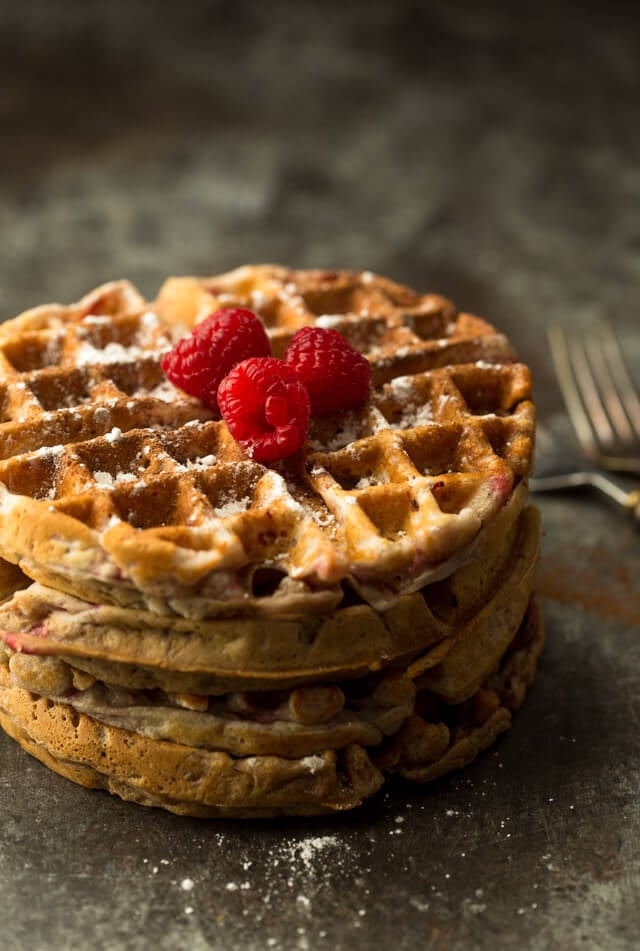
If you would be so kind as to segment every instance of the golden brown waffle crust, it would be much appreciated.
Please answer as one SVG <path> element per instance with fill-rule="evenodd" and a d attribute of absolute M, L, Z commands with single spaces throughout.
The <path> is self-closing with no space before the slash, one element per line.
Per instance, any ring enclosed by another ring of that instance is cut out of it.
<path fill-rule="evenodd" d="M 288 619 L 266 618 L 245 620 L 236 618 L 195 621 L 106 605 L 96 606 L 34 583 L 0 608 L 0 637 L 10 648 L 41 656 L 54 655 L 102 679 L 136 688 L 160 688 L 218 695 L 230 690 L 284 689 L 304 683 L 362 676 L 382 668 L 411 662 L 411 675 L 430 681 L 430 687 L 453 703 L 465 699 L 490 673 L 499 640 L 498 656 L 506 649 L 530 599 L 539 552 L 540 522 L 537 508 L 504 509 L 495 520 L 493 540 L 474 562 L 460 569 L 447 581 L 416 594 L 404 596 L 382 613 L 365 604 L 336 609 L 331 615 Z"/>
<path fill-rule="evenodd" d="M 105 789 L 132 801 L 194 816 L 224 816 L 307 815 L 353 808 L 378 790 L 385 774 L 397 773 L 416 782 L 426 782 L 466 765 L 511 725 L 511 713 L 519 708 L 533 679 L 544 638 L 542 617 L 534 599 L 527 610 L 541 530 L 536 510 L 528 507 L 517 520 L 515 537 L 507 555 L 513 569 L 469 624 L 427 650 L 399 673 L 413 680 L 418 691 L 415 712 L 405 711 L 380 745 L 380 738 L 365 746 L 353 741 L 341 747 L 341 724 L 330 721 L 314 729 L 314 741 L 288 730 L 278 738 L 271 734 L 271 755 L 237 755 L 192 745 L 179 738 L 170 741 L 121 727 L 74 709 L 72 700 L 54 699 L 70 683 L 67 662 L 80 671 L 86 670 L 86 657 L 66 653 L 56 641 L 53 659 L 42 653 L 9 653 L 9 663 L 0 664 L 0 723 L 24 748 L 54 770 L 82 785 Z M 173 662 L 164 675 L 166 689 L 185 687 L 176 668 L 180 652 L 165 644 Z M 40 631 L 13 642 L 16 648 L 36 649 L 49 639 Z M 125 683 L 133 666 L 114 662 L 106 666 L 115 683 Z M 424 711 L 423 695 L 447 714 L 448 724 Z M 106 658 L 114 643 L 115 628 L 104 631 L 100 652 Z M 45 618 L 49 603 L 35 591 L 34 616 Z M 470 579 L 458 577 L 450 590 L 460 597 L 465 610 L 464 590 Z M 283 671 L 271 684 L 273 690 L 288 683 Z M 247 730 L 244 741 L 250 749 L 255 731 Z M 25 591 L 14 596 L 18 603 L 31 595 Z M 318 666 L 316 678 L 332 674 Z M 56 664 L 38 669 L 42 659 Z M 150 686 L 159 682 L 156 670 Z M 243 686 L 241 675 L 232 685 Z M 303 744 L 305 753 L 293 752 Z M 99 662 L 93 673 L 101 674 Z"/>
<path fill-rule="evenodd" d="M 541 613 L 537 610 L 527 642 L 508 651 L 498 671 L 471 700 L 458 727 L 454 730 L 412 716 L 394 744 L 372 755 L 358 745 L 299 759 L 265 756 L 235 758 L 228 755 L 146 738 L 125 730 L 104 725 L 62 703 L 55 703 L 16 687 L 0 677 L 0 724 L 22 747 L 56 772 L 85 787 L 106 789 L 124 799 L 186 815 L 202 817 L 251 817 L 322 814 L 353 808 L 375 793 L 384 781 L 383 771 L 396 772 L 414 781 L 427 782 L 468 764 L 511 725 L 511 712 L 519 708 L 534 677 L 545 635 Z M 486 706 L 490 694 L 494 704 Z"/>
<path fill-rule="evenodd" d="M 46 765 L 82 785 L 106 789 L 124 798 L 191 816 L 311 815 L 351 809 L 375 794 L 389 774 L 425 783 L 469 762 L 507 728 L 533 680 L 544 637 L 541 615 L 531 595 L 540 539 L 539 514 L 526 504 L 535 428 L 530 376 L 503 333 L 436 294 L 420 294 L 370 272 L 299 270 L 260 264 L 208 278 L 170 278 L 150 304 L 126 280 L 105 284 L 71 306 L 40 306 L 0 326 L 0 574 L 0 725 Z M 245 457 L 220 418 L 166 381 L 160 364 L 164 353 L 209 313 L 232 305 L 252 308 L 264 324 L 275 356 L 281 358 L 297 329 L 311 325 L 339 330 L 370 361 L 371 396 L 361 409 L 312 420 L 305 448 L 287 461 L 266 467 Z"/>
<path fill-rule="evenodd" d="M 166 283 L 154 304 L 148 304 L 126 281 L 104 285 L 75 305 L 40 307 L 2 325 L 0 332 L 0 376 L 6 421 L 0 424 L 0 554 L 36 580 L 99 600 L 205 617 L 229 613 L 259 611 L 330 612 L 341 599 L 345 580 L 376 607 L 454 570 L 460 555 L 491 522 L 531 471 L 534 416 L 528 368 L 517 362 L 509 342 L 489 324 L 435 295 L 422 295 L 368 272 L 293 271 L 274 266 L 250 266 L 210 279 L 175 278 Z M 282 465 L 266 468 L 245 458 L 222 421 L 164 380 L 159 360 L 177 334 L 220 306 L 252 305 L 265 324 L 275 353 L 281 355 L 296 329 L 307 324 L 336 327 L 361 349 L 371 364 L 375 387 L 364 409 L 314 421 L 305 451 Z M 264 597 L 259 587 L 262 571 L 275 572 L 282 582 Z"/>

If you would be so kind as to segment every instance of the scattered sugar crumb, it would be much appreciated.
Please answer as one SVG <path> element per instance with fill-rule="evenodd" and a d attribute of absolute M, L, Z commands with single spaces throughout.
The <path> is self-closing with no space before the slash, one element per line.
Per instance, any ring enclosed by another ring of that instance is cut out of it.
<path fill-rule="evenodd" d="M 163 402 L 172 402 L 180 397 L 179 391 L 167 380 L 164 380 L 150 390 L 146 391 L 146 395 L 143 390 L 140 395 L 145 395 Z"/>
<path fill-rule="evenodd" d="M 195 469 L 200 469 L 215 465 L 217 461 L 217 457 L 212 454 L 208 454 L 208 455 L 187 460 L 186 462 L 182 464 L 182 467 L 188 470 Z"/>
<path fill-rule="evenodd" d="M 316 326 L 326 329 L 331 329 L 344 323 L 344 315 L 338 314 L 328 314 L 319 316 L 316 320 Z"/>
<path fill-rule="evenodd" d="M 475 902 L 471 902 L 468 907 L 472 914 L 479 914 L 483 913 L 486 909 L 486 904 L 482 903 Z"/>
<path fill-rule="evenodd" d="M 284 851 L 289 862 L 292 864 L 298 859 L 305 870 L 310 870 L 313 868 L 313 864 L 318 855 L 328 849 L 339 847 L 341 851 L 344 851 L 345 846 L 338 836 L 330 834 L 310 837 L 284 847 Z"/>
<path fill-rule="evenodd" d="M 225 503 L 214 508 L 214 512 L 218 517 L 222 518 L 241 513 L 246 511 L 251 503 L 251 499 L 247 497 L 240 499 L 231 499 Z"/>
<path fill-rule="evenodd" d="M 109 486 L 109 487 L 113 485 L 113 478 L 110 472 L 103 471 L 102 470 L 94 472 L 94 476 L 96 483 L 100 486 Z"/>
<path fill-rule="evenodd" d="M 250 295 L 251 301 L 254 307 L 259 309 L 265 305 L 267 301 L 267 296 L 263 291 L 259 290 L 251 290 Z"/>
<path fill-rule="evenodd" d="M 83 319 L 83 323 L 97 326 L 101 325 L 105 325 L 111 322 L 111 317 L 107 315 L 101 315 L 87 314 Z"/>
<path fill-rule="evenodd" d="M 416 897 L 411 897 L 409 900 L 409 904 L 418 911 L 423 912 L 427 911 L 430 907 L 430 903 L 422 900 Z"/>

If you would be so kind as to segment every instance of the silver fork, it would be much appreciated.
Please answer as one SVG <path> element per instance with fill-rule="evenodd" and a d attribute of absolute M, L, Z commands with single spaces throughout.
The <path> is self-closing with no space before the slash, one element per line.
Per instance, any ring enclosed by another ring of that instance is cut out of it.
<path fill-rule="evenodd" d="M 599 468 L 640 474 L 640 401 L 624 363 L 615 332 L 610 322 L 600 322 L 581 334 L 570 332 L 555 323 L 549 327 L 548 334 L 551 351 L 558 379 L 571 421 L 584 454 Z"/>
<path fill-rule="evenodd" d="M 629 473 L 640 473 L 640 400 L 625 366 L 613 327 L 608 322 L 601 322 L 581 334 L 569 331 L 557 324 L 551 325 L 548 330 L 549 342 L 556 373 L 570 418 L 583 452 L 597 468 Z M 586 471 L 531 479 L 532 491 L 542 491 L 573 488 L 586 485 L 596 488 L 640 518 L 640 491 L 627 491 L 600 472 Z"/>

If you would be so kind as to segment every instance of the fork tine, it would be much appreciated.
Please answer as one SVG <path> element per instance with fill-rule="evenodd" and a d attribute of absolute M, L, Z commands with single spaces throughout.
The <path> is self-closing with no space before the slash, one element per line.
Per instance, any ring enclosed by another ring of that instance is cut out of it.
<path fill-rule="evenodd" d="M 606 412 L 607 419 L 605 426 L 597 416 L 592 421 L 599 436 L 603 450 L 613 453 L 619 452 L 621 447 L 635 440 L 635 436 L 619 394 L 615 376 L 611 369 L 607 356 L 606 348 L 612 330 L 600 324 L 586 332 L 584 345 L 593 375 L 593 382 Z"/>
<path fill-rule="evenodd" d="M 599 454 L 609 450 L 615 438 L 615 433 L 608 415 L 603 396 L 603 389 L 607 389 L 608 369 L 602 360 L 597 341 L 591 332 L 587 330 L 582 341 L 577 335 L 568 338 L 568 347 L 570 358 L 573 363 L 577 384 L 593 430 Z"/>
<path fill-rule="evenodd" d="M 595 459 L 598 455 L 598 448 L 594 431 L 589 418 L 583 405 L 571 359 L 565 330 L 559 324 L 551 323 L 548 328 L 548 339 L 558 382 L 560 386 L 567 410 L 579 442 L 585 454 L 589 457 Z"/>
<path fill-rule="evenodd" d="M 608 365 L 618 406 L 617 412 L 622 430 L 627 434 L 626 438 L 631 439 L 635 437 L 640 439 L 640 399 L 628 373 L 613 326 L 609 322 L 603 321 L 600 325 L 600 339 L 603 354 Z"/>
<path fill-rule="evenodd" d="M 558 379 L 570 418 L 583 451 L 596 465 L 613 470 L 640 473 L 640 452 L 638 448 L 640 419 L 640 400 L 626 369 L 613 330 L 606 326 L 587 331 L 583 340 L 558 325 L 549 327 L 549 343 Z"/>

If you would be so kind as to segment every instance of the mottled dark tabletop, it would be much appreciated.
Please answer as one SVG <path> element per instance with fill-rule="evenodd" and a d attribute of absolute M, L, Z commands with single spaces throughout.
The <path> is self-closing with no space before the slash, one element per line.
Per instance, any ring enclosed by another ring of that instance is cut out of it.
<path fill-rule="evenodd" d="M 215 273 L 245 262 L 368 268 L 446 295 L 504 328 L 534 371 L 540 417 L 571 460 L 577 454 L 550 366 L 544 328 L 554 318 L 582 327 L 603 316 L 614 320 L 636 379 L 640 374 L 640 19 L 631 5 L 592 3 L 518 4 L 362 2 L 100 2 L 77 4 L 36 1 L 0 7 L 0 317 L 48 300 L 71 301 L 104 279 L 127 276 L 151 297 L 167 273 Z M 0 943 L 5 951 L 52 949 L 341 949 L 389 947 L 433 951 L 596 949 L 636 951 L 640 937 L 640 534 L 620 512 L 587 494 L 539 498 L 546 532 L 538 583 L 547 616 L 548 644 L 534 690 L 509 734 L 466 771 L 424 789 L 396 784 L 356 815 L 315 821 L 199 822 L 137 807 L 71 785 L 0 736 Z"/>

